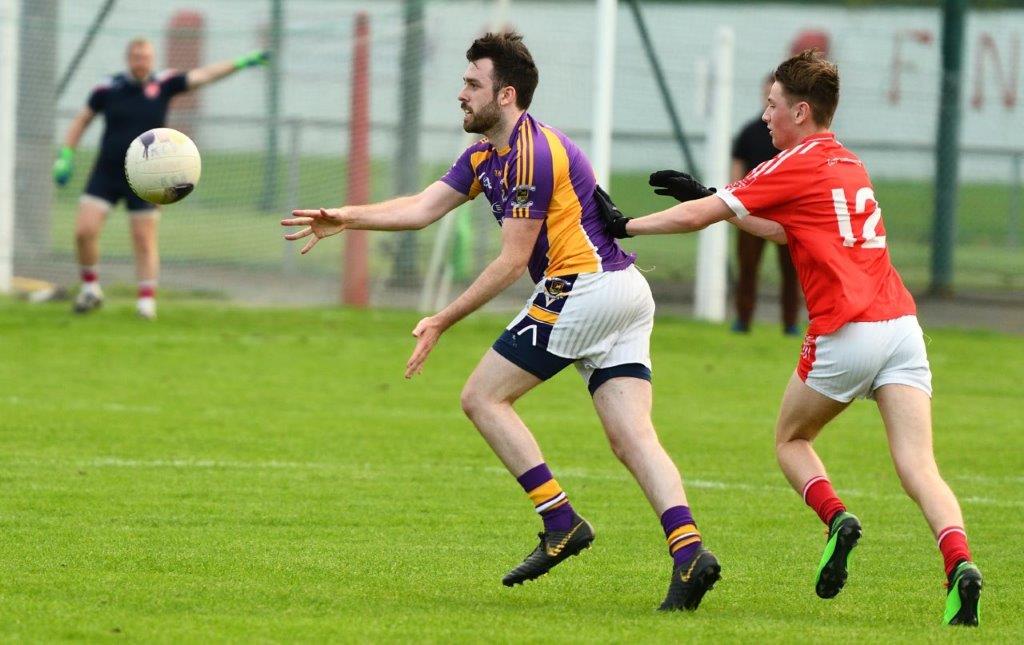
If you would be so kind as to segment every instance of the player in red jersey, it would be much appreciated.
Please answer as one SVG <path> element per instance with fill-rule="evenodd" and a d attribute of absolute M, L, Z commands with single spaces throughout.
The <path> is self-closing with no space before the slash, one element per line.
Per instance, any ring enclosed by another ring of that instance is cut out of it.
<path fill-rule="evenodd" d="M 812 443 L 824 426 L 860 396 L 875 399 L 887 431 L 892 458 L 905 491 L 919 505 L 936 538 L 943 556 L 949 588 L 944 623 L 977 625 L 982 577 L 971 560 L 958 501 L 939 473 L 932 447 L 930 370 L 913 299 L 890 261 L 881 211 L 863 162 L 836 140 L 829 127 L 838 102 L 839 82 L 837 67 L 811 50 L 783 62 L 776 70 L 763 118 L 780 153 L 717 193 L 682 173 L 662 170 L 652 175 L 651 184 L 684 203 L 643 218 L 614 218 L 608 225 L 615 237 L 696 231 L 724 219 L 751 233 L 788 245 L 807 301 L 810 323 L 797 368 L 785 390 L 776 429 L 776 452 L 783 473 L 829 528 L 826 547 L 818 568 L 815 591 L 821 598 L 833 598 L 845 584 L 847 558 L 861 535 L 861 525 L 835 493 Z"/>

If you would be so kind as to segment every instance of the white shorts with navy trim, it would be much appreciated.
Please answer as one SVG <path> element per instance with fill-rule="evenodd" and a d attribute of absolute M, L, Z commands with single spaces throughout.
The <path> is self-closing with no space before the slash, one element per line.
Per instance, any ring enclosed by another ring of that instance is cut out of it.
<path fill-rule="evenodd" d="M 540 281 L 525 306 L 506 328 L 519 339 L 544 349 L 551 354 L 571 360 L 587 383 L 595 370 L 628 364 L 639 364 L 651 369 L 650 343 L 655 307 L 650 288 L 645 278 L 634 266 L 620 271 L 579 274 L 559 283 L 559 277 Z"/>

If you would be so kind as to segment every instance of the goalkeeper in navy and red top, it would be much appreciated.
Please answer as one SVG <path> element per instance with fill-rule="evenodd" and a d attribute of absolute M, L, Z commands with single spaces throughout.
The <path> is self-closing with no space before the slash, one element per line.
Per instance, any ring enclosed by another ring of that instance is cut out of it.
<path fill-rule="evenodd" d="M 673 562 L 672 579 L 662 609 L 694 609 L 719 577 L 718 561 L 703 545 L 675 465 L 658 440 L 651 418 L 651 363 L 648 349 L 655 308 L 648 283 L 633 265 L 634 261 L 603 228 L 603 210 L 613 208 L 609 199 L 597 186 L 593 169 L 582 151 L 564 134 L 527 113 L 538 81 L 538 71 L 519 33 L 493 33 L 477 39 L 467 51 L 468 66 L 458 99 L 464 113 L 463 129 L 486 137 L 470 146 L 443 177 L 418 194 L 372 205 L 296 211 L 282 225 L 303 227 L 286 239 L 310 238 L 301 251 L 308 252 L 320 239 L 349 229 L 398 230 L 423 228 L 469 200 L 483 193 L 501 230 L 502 252 L 454 302 L 415 326 L 416 347 L 406 366 L 406 378 L 419 373 L 428 355 L 445 331 L 518 280 L 528 270 L 536 287 L 524 306 L 483 357 L 461 392 L 463 410 L 529 497 L 544 526 L 539 545 L 502 579 L 508 587 L 541 576 L 560 562 L 590 546 L 595 534 L 590 524 L 580 516 L 545 461 L 538 444 L 513 407 L 516 400 L 569 365 L 574 365 L 587 385 L 614 452 L 637 479 L 661 521 Z"/>
<path fill-rule="evenodd" d="M 111 76 L 93 89 L 86 104 L 72 121 L 53 169 L 54 181 L 63 187 L 73 174 L 75 150 L 84 131 L 98 114 L 104 114 L 105 126 L 98 155 L 79 203 L 75 233 L 76 247 L 82 285 L 74 304 L 74 312 L 85 313 L 99 308 L 103 301 L 103 293 L 98 281 L 99 236 L 108 213 L 120 201 L 124 199 L 130 220 L 138 284 L 137 313 L 144 319 L 153 319 L 156 315 L 155 293 L 159 268 L 157 237 L 159 211 L 156 206 L 137 197 L 129 186 L 124 172 L 124 160 L 128 147 L 137 136 L 148 130 L 164 126 L 170 101 L 174 96 L 204 86 L 244 68 L 266 64 L 268 52 L 255 52 L 231 61 L 220 62 L 185 72 L 170 70 L 154 73 L 155 50 L 149 40 L 135 39 L 129 42 L 126 50 L 128 70 Z"/>
<path fill-rule="evenodd" d="M 958 500 L 941 476 L 932 449 L 931 372 L 914 300 L 891 262 L 882 212 L 863 161 L 839 142 L 829 128 L 839 100 L 838 68 L 812 50 L 785 61 L 776 69 L 763 118 L 780 153 L 757 166 L 739 180 L 714 193 L 683 173 L 662 170 L 652 175 L 650 184 L 683 202 L 665 211 L 634 219 L 615 217 L 608 228 L 616 237 L 694 231 L 725 219 L 749 232 L 788 245 L 807 301 L 810 323 L 798 363 L 785 390 L 776 427 L 776 457 L 789 482 L 827 527 L 826 547 L 819 561 L 815 588 L 818 596 L 830 599 L 839 593 L 847 580 L 847 558 L 861 536 L 861 525 L 837 494 L 812 443 L 827 424 L 857 398 L 874 398 L 886 428 L 891 456 L 904 489 L 919 506 L 935 538 L 944 562 L 948 591 L 943 621 L 947 624 L 978 625 L 982 576 L 972 560 Z"/>

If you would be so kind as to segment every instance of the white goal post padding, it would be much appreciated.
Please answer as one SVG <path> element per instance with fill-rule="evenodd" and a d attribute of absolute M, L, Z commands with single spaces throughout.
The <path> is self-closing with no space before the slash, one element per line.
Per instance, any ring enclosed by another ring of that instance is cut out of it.
<path fill-rule="evenodd" d="M 729 183 L 732 124 L 733 62 L 735 34 L 731 27 L 721 27 L 717 30 L 713 75 L 712 114 L 709 126 L 707 173 L 705 179 L 708 185 L 722 187 Z M 726 314 L 729 223 L 719 222 L 699 232 L 694 309 L 694 316 L 699 319 L 720 322 L 725 320 Z"/>
<path fill-rule="evenodd" d="M 13 270 L 13 238 L 15 209 L 14 180 L 16 145 L 16 89 L 17 85 L 19 20 L 20 0 L 4 0 L 0 6 L 0 293 L 11 293 Z"/>

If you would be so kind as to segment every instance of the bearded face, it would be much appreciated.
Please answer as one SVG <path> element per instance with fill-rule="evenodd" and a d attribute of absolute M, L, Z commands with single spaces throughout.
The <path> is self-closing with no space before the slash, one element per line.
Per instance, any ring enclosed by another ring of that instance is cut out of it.
<path fill-rule="evenodd" d="M 499 88 L 494 79 L 493 63 L 488 57 L 470 63 L 463 77 L 464 85 L 457 98 L 464 114 L 463 127 L 466 132 L 484 134 L 498 126 L 502 117 L 502 110 L 498 102 Z"/>
<path fill-rule="evenodd" d="M 483 134 L 495 127 L 499 122 L 501 114 L 496 95 L 493 95 L 491 101 L 475 109 L 467 102 L 462 103 L 462 108 L 465 114 L 463 124 L 464 130 L 469 133 Z"/>

